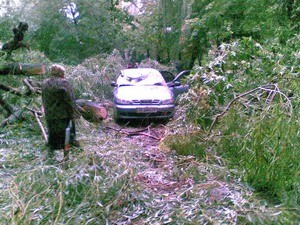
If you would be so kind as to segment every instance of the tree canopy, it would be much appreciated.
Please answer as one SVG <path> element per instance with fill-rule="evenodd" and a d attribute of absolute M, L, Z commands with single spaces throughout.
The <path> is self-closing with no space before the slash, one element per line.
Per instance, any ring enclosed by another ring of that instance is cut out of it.
<path fill-rule="evenodd" d="M 281 43 L 286 43 L 290 37 L 297 33 L 299 26 L 299 1 L 289 0 L 274 1 L 202 0 L 196 1 L 188 0 L 170 1 L 172 0 L 147 1 L 138 15 L 132 15 L 120 8 L 120 1 L 94 1 L 51 1 L 44 1 L 26 0 L 21 2 L 22 6 L 14 8 L 10 5 L 6 5 L 6 12 L 2 17 L 0 28 L 2 32 L 1 41 L 5 42 L 9 39 L 11 26 L 21 20 L 28 22 L 30 29 L 30 39 L 32 47 L 45 53 L 51 60 L 74 64 L 80 62 L 86 58 L 98 54 L 109 53 L 116 49 L 124 53 L 128 53 L 136 60 L 151 57 L 163 63 L 175 62 L 183 69 L 193 68 L 195 60 L 199 65 L 210 46 L 217 46 L 224 42 L 245 37 L 251 37 L 259 42 L 272 40 L 276 38 Z"/>

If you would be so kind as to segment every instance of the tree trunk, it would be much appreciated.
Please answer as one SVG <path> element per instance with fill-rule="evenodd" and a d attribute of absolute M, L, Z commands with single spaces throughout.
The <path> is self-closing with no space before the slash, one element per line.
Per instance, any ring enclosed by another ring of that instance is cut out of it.
<path fill-rule="evenodd" d="M 46 73 L 47 72 L 46 65 L 44 64 L 39 63 L 35 64 L 31 64 L 15 63 L 11 63 L 9 64 L 4 64 L 0 65 L 0 75 L 42 75 Z"/>
<path fill-rule="evenodd" d="M 87 120 L 93 122 L 98 122 L 102 120 L 107 118 L 107 110 L 99 103 L 86 100 L 79 99 L 75 101 L 79 109 L 80 114 Z"/>

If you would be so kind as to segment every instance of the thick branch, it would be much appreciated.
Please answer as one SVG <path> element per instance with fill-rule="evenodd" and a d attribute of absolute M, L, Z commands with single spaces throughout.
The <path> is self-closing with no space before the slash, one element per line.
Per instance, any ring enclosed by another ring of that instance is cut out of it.
<path fill-rule="evenodd" d="M 142 132 L 146 130 L 145 129 L 137 131 L 130 132 L 122 130 L 122 127 L 121 129 L 117 129 L 112 127 L 105 126 L 107 127 L 104 128 L 111 129 L 118 132 L 118 133 L 122 133 L 128 136 L 132 136 L 141 135 L 149 137 L 156 140 L 160 140 L 162 139 L 156 136 L 154 136 L 148 133 Z"/>
<path fill-rule="evenodd" d="M 26 95 L 28 95 L 28 96 L 32 94 L 32 93 L 36 93 L 41 94 L 41 84 L 39 82 L 35 82 L 33 81 L 29 78 L 25 78 L 23 81 L 24 85 L 28 88 L 28 92 L 27 90 Z"/>
<path fill-rule="evenodd" d="M 22 93 L 15 89 L 11 87 L 7 86 L 3 84 L 0 84 L 0 89 L 5 91 L 8 92 L 9 92 L 18 96 L 22 96 Z"/>
<path fill-rule="evenodd" d="M 241 94 L 233 99 L 226 107 L 221 113 L 216 115 L 209 129 L 209 133 L 211 131 L 220 117 L 221 117 L 230 109 L 234 102 L 235 102 L 241 98 L 243 97 L 262 90 L 269 91 L 277 90 L 278 89 L 276 85 L 274 84 L 267 84 L 251 90 L 247 92 Z M 283 93 L 276 91 L 281 94 Z"/>
<path fill-rule="evenodd" d="M 42 75 L 46 73 L 46 65 L 44 64 L 39 63 L 33 64 L 15 63 L 11 63 L 9 64 L 4 64 L 0 65 L 0 75 Z"/>

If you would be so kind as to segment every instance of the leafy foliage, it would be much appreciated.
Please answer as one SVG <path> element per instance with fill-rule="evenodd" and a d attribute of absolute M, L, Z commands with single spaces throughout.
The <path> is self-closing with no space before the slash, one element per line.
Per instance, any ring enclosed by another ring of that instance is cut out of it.
<path fill-rule="evenodd" d="M 181 100 L 186 108 L 187 116 L 204 130 L 211 131 L 213 135 L 221 132 L 221 136 L 215 135 L 209 136 L 215 141 L 214 148 L 218 149 L 220 155 L 228 159 L 228 163 L 234 167 L 238 165 L 244 172 L 244 180 L 248 182 L 259 191 L 270 194 L 286 204 L 298 208 L 299 204 L 299 188 L 299 165 L 296 161 L 298 154 L 298 146 L 297 133 L 299 129 L 298 113 L 299 103 L 299 83 L 298 79 L 299 73 L 299 59 L 298 52 L 299 36 L 295 35 L 285 41 L 291 45 L 282 45 L 279 39 L 271 44 L 267 41 L 268 45 L 260 44 L 252 38 L 242 38 L 241 40 L 222 45 L 210 54 L 204 67 L 196 68 L 196 75 L 190 78 L 194 86 L 187 95 L 183 96 Z M 260 93 L 251 92 L 262 84 L 276 84 L 280 90 L 270 90 L 262 88 Z M 221 120 L 217 127 L 212 126 L 221 115 Z M 230 106 L 229 112 L 226 116 L 225 105 Z M 243 96 L 242 92 L 250 94 Z"/>
<path fill-rule="evenodd" d="M 223 134 L 218 145 L 219 151 L 232 159 L 232 163 L 240 165 L 245 172 L 245 180 L 258 190 L 263 192 L 267 192 L 272 195 L 288 201 L 292 205 L 299 205 L 299 201 L 298 197 L 299 193 L 298 187 L 299 183 L 298 177 L 299 165 L 296 161 L 298 152 L 297 149 L 299 144 L 296 137 L 297 130 L 299 129 L 299 121 L 284 114 L 278 107 L 274 106 L 274 108 L 263 112 L 249 119 L 247 115 L 243 115 L 240 109 L 236 108 L 231 110 L 222 123 L 223 127 Z M 236 117 L 237 111 L 239 116 Z M 237 120 L 237 117 L 242 118 Z"/>
<path fill-rule="evenodd" d="M 183 51 L 183 66 L 191 68 L 197 58 L 200 66 L 203 58 L 212 46 L 217 47 L 223 43 L 229 43 L 237 39 L 247 38 L 251 38 L 260 43 L 276 38 L 278 42 L 284 44 L 297 32 L 297 28 L 295 27 L 293 22 L 288 15 L 286 5 L 289 4 L 288 1 L 254 1 L 248 0 L 244 1 L 232 0 L 233 1 L 220 0 L 216 1 L 212 0 L 202 0 L 198 1 L 194 1 L 192 7 L 192 13 L 184 26 L 185 30 L 182 34 L 182 40 L 184 40 Z M 299 7 L 295 1 L 291 1 L 290 9 L 295 17 L 296 12 Z"/>
<path fill-rule="evenodd" d="M 17 13 L 24 13 L 24 19 L 28 21 L 31 32 L 30 42 L 33 48 L 43 51 L 50 60 L 67 64 L 74 64 L 79 63 L 90 56 L 112 52 L 116 48 L 124 48 L 123 44 L 124 36 L 122 28 L 122 24 L 130 24 L 132 19 L 127 13 L 116 7 L 118 1 L 74 1 L 72 4 L 64 1 L 53 1 L 49 2 L 43 1 L 30 1 L 22 2 L 23 6 L 22 12 Z M 29 10 L 31 13 L 27 14 Z"/>

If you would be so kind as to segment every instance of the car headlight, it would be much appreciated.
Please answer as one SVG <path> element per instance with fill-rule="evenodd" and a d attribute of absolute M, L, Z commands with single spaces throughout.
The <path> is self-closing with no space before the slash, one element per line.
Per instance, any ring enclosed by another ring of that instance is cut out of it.
<path fill-rule="evenodd" d="M 170 99 L 166 99 L 161 101 L 161 104 L 165 104 L 163 105 L 169 104 L 173 104 L 174 103 L 174 99 L 172 98 Z"/>
<path fill-rule="evenodd" d="M 132 101 L 118 98 L 116 96 L 115 100 L 117 104 L 121 104 L 125 105 L 128 104 L 132 104 Z"/>

